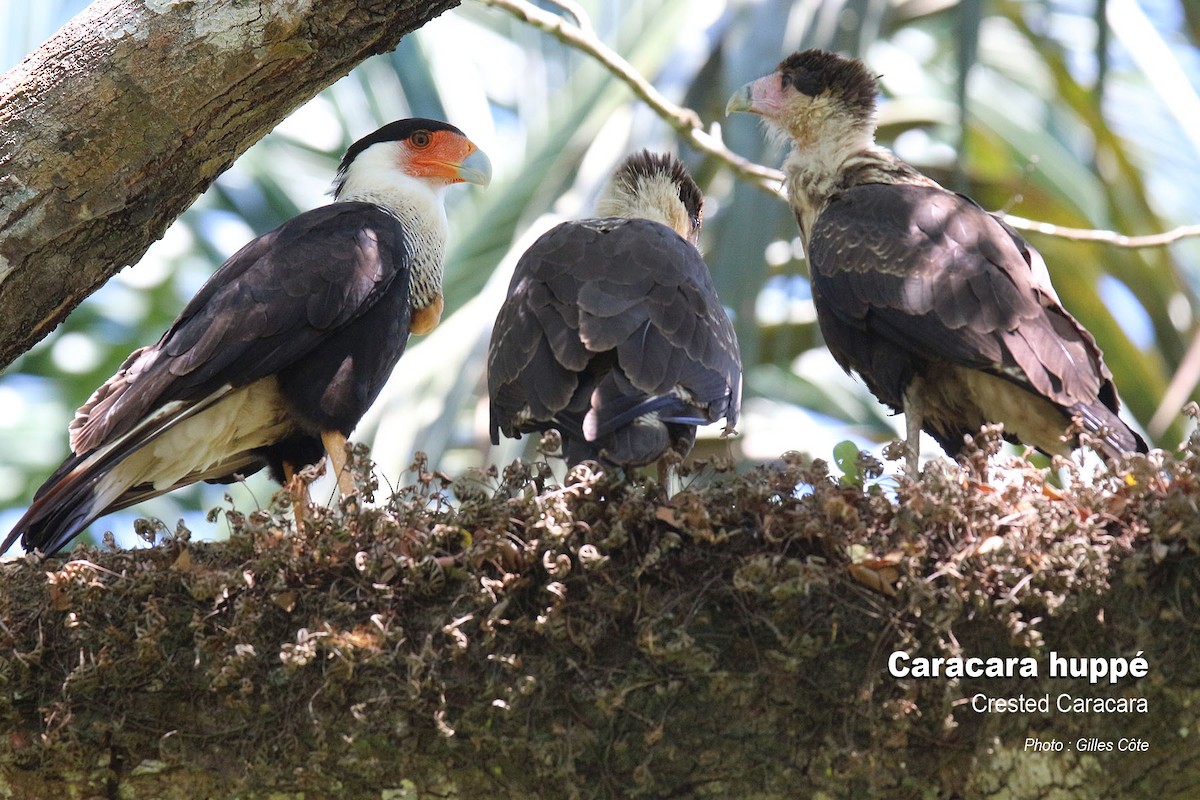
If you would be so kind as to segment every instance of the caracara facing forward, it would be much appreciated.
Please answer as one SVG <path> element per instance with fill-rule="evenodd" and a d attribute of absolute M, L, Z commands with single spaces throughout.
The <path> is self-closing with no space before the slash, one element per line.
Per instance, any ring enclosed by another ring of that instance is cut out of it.
<path fill-rule="evenodd" d="M 488 366 L 492 439 L 554 428 L 562 434 L 565 458 L 571 465 L 589 459 L 628 468 L 654 463 L 670 450 L 683 457 L 693 448 L 697 426 L 725 419 L 727 431 L 737 423 L 741 392 L 740 357 L 733 328 L 715 292 L 707 266 L 696 249 L 703 197 L 681 163 L 671 156 L 644 152 L 628 157 L 615 172 L 596 207 L 602 217 L 561 224 L 539 238 L 520 258 L 491 337 Z"/>
<path fill-rule="evenodd" d="M 216 271 L 157 344 L 136 350 L 78 412 L 69 429 L 72 454 L 37 492 L 32 505 L 0 547 L 2 553 L 20 536 L 25 549 L 52 556 L 98 517 L 197 481 L 229 482 L 267 467 L 279 482 L 328 453 L 344 494 L 354 490 L 345 467 L 345 439 L 377 396 L 405 348 L 409 334 L 429 332 L 440 319 L 443 251 L 447 228 L 443 199 L 445 187 L 463 181 L 486 185 L 491 174 L 488 159 L 456 127 L 435 120 L 411 119 L 394 122 L 352 144 L 341 163 L 333 189 L 335 203 L 301 214 L 246 245 Z"/>
<path fill-rule="evenodd" d="M 1061 306 L 1040 256 L 1007 224 L 966 197 L 948 191 L 874 143 L 876 82 L 861 61 L 810 49 L 785 58 L 776 72 L 743 86 L 730 100 L 726 110 L 755 112 L 793 142 L 784 166 L 787 195 L 796 215 L 807 256 L 820 329 L 833 356 L 844 369 L 856 371 L 879 400 L 906 416 L 911 465 L 916 463 L 917 434 L 923 428 L 953 457 L 984 423 L 1002 422 L 1008 434 L 1047 453 L 1067 453 L 1079 443 L 1063 439 L 1074 420 L 1097 440 L 1105 457 L 1146 450 L 1146 443 L 1119 418 L 1117 393 L 1094 338 Z"/>

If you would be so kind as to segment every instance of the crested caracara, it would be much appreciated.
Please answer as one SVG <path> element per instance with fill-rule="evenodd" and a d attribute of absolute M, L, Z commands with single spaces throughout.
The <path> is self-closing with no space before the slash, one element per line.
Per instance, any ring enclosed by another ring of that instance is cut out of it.
<path fill-rule="evenodd" d="M 1008 435 L 1050 454 L 1068 454 L 1078 438 L 1065 438 L 1074 421 L 1093 437 L 1105 457 L 1147 449 L 1144 440 L 1118 417 L 1118 395 L 1094 338 L 1061 306 L 1042 260 L 1013 228 L 963 195 L 950 192 L 874 142 L 877 82 L 861 61 L 818 50 L 808 50 L 786 57 L 775 72 L 745 85 L 731 97 L 726 110 L 754 112 L 792 143 L 784 165 L 786 193 L 797 219 L 807 257 L 819 326 L 831 353 L 844 370 L 857 372 L 880 401 L 906 416 L 910 464 L 916 464 L 919 431 L 924 428 L 952 457 L 962 450 L 965 434 L 974 434 L 986 423 L 1002 422 Z"/>
<path fill-rule="evenodd" d="M 438 120 L 410 119 L 393 122 L 352 144 L 342 160 L 333 187 L 334 203 L 301 214 L 245 245 L 214 273 L 157 343 L 136 350 L 78 411 L 69 431 L 71 454 L 35 494 L 33 502 L 0 547 L 2 553 L 20 536 L 25 549 L 51 556 L 102 515 L 198 481 L 229 482 L 267 467 L 279 482 L 328 454 L 343 494 L 355 490 L 345 467 L 345 440 L 378 394 L 404 350 L 410 333 L 428 333 L 440 320 L 443 252 L 448 227 L 442 197 L 447 186 L 464 181 L 486 186 L 491 174 L 488 159 L 459 129 Z"/>
<path fill-rule="evenodd" d="M 498 444 L 500 431 L 513 438 L 527 432 L 555 429 L 562 435 L 564 455 L 570 465 L 589 459 L 625 468 L 653 464 L 669 451 L 685 457 L 694 445 L 697 426 L 725 419 L 727 431 L 737 424 L 741 393 L 740 355 L 733 327 L 714 289 L 708 268 L 696 247 L 701 221 L 702 193 L 677 158 L 644 151 L 626 158 L 614 173 L 597 203 L 597 218 L 562 223 L 539 238 L 520 258 L 492 334 L 488 359 L 491 437 Z"/>

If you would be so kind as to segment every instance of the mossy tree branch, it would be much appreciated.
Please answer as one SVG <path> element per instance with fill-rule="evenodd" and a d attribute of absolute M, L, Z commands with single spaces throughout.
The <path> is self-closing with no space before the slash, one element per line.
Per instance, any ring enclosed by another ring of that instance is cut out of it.
<path fill-rule="evenodd" d="M 822 464 L 792 460 L 739 477 L 707 470 L 667 504 L 654 490 L 580 472 L 560 487 L 540 471 L 514 465 L 502 477 L 459 479 L 453 508 L 445 497 L 450 481 L 417 465 L 414 482 L 384 506 L 359 512 L 315 510 L 304 533 L 294 534 L 282 509 L 230 516 L 235 535 L 227 543 L 192 545 L 180 536 L 149 550 L 85 553 L 68 564 L 9 563 L 0 592 L 0 721 L 11 734 L 0 742 L 0 784 L 22 796 L 69 796 L 87 789 L 122 797 L 579 797 L 1193 797 L 1200 783 L 1190 738 L 1200 722 L 1198 639 L 1200 451 L 1194 445 L 1182 458 L 1135 456 L 1095 483 L 1074 478 L 1061 490 L 1046 485 L 1044 473 L 1012 459 L 993 470 L 980 455 L 963 470 L 935 463 L 917 483 L 902 478 L 892 491 L 831 480 Z M 886 663 L 897 649 L 917 657 L 1032 658 L 1042 667 L 1038 678 L 946 679 L 893 678 Z M 969 700 L 976 694 L 1146 702 L 1146 713 L 976 713 Z M 1146 658 L 1149 676 L 1109 683 L 1046 677 L 1050 651 L 1069 657 Z M 1147 741 L 1149 752 L 1088 752 L 1079 739 Z M 1065 752 L 1029 752 L 1026 738 L 1070 743 Z"/>

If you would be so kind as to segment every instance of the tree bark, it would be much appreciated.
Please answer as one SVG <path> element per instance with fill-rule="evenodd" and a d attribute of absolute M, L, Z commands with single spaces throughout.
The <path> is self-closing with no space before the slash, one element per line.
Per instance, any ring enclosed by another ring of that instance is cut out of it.
<path fill-rule="evenodd" d="M 137 261 L 153 241 L 236 158 L 292 111 L 370 55 L 392 50 L 403 36 L 456 4 L 459 0 L 192 0 L 97 0 L 0 80 L 0 369 L 41 339 L 87 296 L 122 267 Z"/>
<path fill-rule="evenodd" d="M 0 569 L 0 794 L 17 797 L 229 798 L 615 798 L 1043 798 L 1183 800 L 1200 796 L 1198 615 L 1200 578 L 1199 439 L 1182 460 L 1136 457 L 1109 476 L 1057 490 L 1021 464 L 991 473 L 934 468 L 888 492 L 829 479 L 822 465 L 791 462 L 684 491 L 665 503 L 657 491 L 585 474 L 557 487 L 526 466 L 455 483 L 455 507 L 443 499 L 448 482 L 418 466 L 416 482 L 380 508 L 310 511 L 304 531 L 294 534 L 281 507 L 230 517 L 235 533 L 225 544 L 192 545 L 181 537 L 146 551 L 76 553 L 73 563 L 18 561 Z M 991 674 L 955 677 L 953 659 L 978 658 Z M 1093 678 L 1054 673 L 1056 657 L 1086 666 Z M 922 677 L 919 661 L 944 658 L 936 677 Z"/>

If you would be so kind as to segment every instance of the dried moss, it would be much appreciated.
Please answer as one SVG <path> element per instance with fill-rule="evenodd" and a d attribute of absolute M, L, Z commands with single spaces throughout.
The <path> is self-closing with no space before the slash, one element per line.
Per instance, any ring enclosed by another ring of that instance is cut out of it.
<path fill-rule="evenodd" d="M 270 508 L 245 514 L 226 510 L 234 533 L 227 543 L 195 544 L 180 530 L 154 548 L 132 551 L 76 550 L 72 561 L 7 563 L 0 598 L 0 726 L 0 788 L 19 796 L 196 797 L 678 797 L 879 797 L 1028 796 L 1054 788 L 1063 797 L 1193 797 L 1200 775 L 1187 753 L 1197 729 L 1197 568 L 1200 447 L 1130 459 L 1094 479 L 1066 466 L 1059 489 L 1027 462 L 992 455 L 994 436 L 962 466 L 932 463 L 918 481 L 872 482 L 875 466 L 864 460 L 862 480 L 834 481 L 824 463 L 793 456 L 741 474 L 709 464 L 686 475 L 687 487 L 666 502 L 655 487 L 578 469 L 560 486 L 541 464 L 450 480 L 417 461 L 410 484 L 378 506 L 307 510 L 303 529 L 294 531 L 285 494 Z M 895 649 L 926 656 L 1125 656 L 1143 650 L 1151 676 L 1110 687 L 1042 679 L 926 680 L 892 678 L 885 665 Z M 976 714 L 962 701 L 978 690 L 999 696 L 1060 691 L 1148 698 L 1149 715 Z M 1146 737 L 1151 754 L 1025 754 L 1024 737 Z"/>

